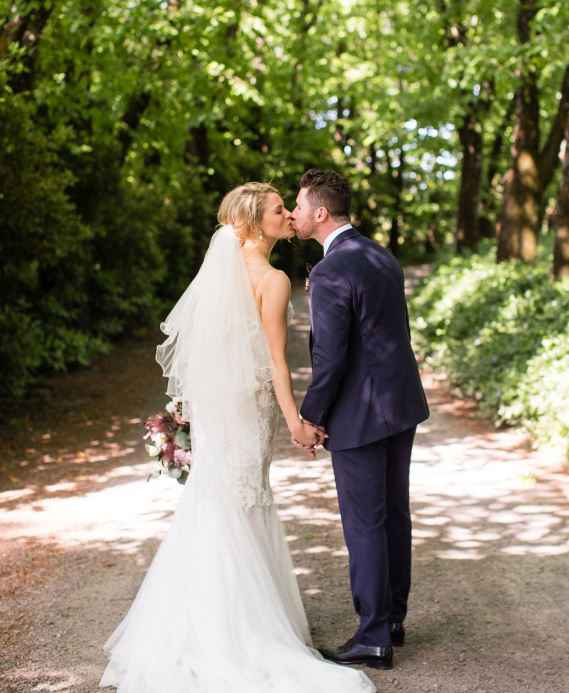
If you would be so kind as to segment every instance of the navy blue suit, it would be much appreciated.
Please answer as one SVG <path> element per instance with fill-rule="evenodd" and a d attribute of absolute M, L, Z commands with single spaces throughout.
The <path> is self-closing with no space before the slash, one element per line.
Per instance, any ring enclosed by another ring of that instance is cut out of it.
<path fill-rule="evenodd" d="M 409 502 L 409 469 L 415 426 L 430 415 L 411 345 L 402 271 L 396 259 L 384 248 L 352 228 L 340 234 L 332 243 L 325 257 L 315 266 L 310 275 L 310 292 L 312 379 L 300 411 L 303 418 L 326 429 L 328 436 L 326 447 L 331 451 L 345 538 L 350 558 L 350 576 L 355 609 L 361 619 L 355 640 L 363 644 L 386 646 L 390 644 L 389 623 L 405 620 L 411 573 L 411 524 Z"/>

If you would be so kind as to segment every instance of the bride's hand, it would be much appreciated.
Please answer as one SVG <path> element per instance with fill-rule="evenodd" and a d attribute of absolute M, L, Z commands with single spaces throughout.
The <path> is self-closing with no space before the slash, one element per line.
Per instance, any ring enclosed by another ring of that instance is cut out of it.
<path fill-rule="evenodd" d="M 309 449 L 313 451 L 315 447 L 322 444 L 325 438 L 325 433 L 321 429 L 317 428 L 306 422 L 298 421 L 291 430 L 291 436 L 294 444 Z"/>

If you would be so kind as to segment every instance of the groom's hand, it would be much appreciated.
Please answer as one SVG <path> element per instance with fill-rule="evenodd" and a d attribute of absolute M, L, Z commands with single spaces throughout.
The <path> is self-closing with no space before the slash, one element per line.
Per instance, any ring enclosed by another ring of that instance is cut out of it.
<path fill-rule="evenodd" d="M 301 447 L 309 451 L 312 457 L 315 457 L 315 449 L 321 446 L 327 436 L 323 429 L 305 421 L 299 421 L 298 424 L 292 432 L 292 443 L 297 447 Z"/>
<path fill-rule="evenodd" d="M 324 428 L 316 425 L 308 421 L 303 420 L 306 426 L 310 427 L 312 429 L 316 439 L 315 446 L 317 447 L 322 446 L 325 440 L 328 436 L 326 433 Z"/>
<path fill-rule="evenodd" d="M 299 417 L 302 422 L 306 425 L 312 428 L 320 438 L 324 441 L 324 439 L 328 437 L 324 427 L 320 425 L 315 424 L 305 418 L 299 413 Z"/>
<path fill-rule="evenodd" d="M 309 425 L 305 422 L 299 420 L 291 432 L 291 439 L 301 447 L 312 448 L 317 444 L 318 436 L 315 428 Z"/>

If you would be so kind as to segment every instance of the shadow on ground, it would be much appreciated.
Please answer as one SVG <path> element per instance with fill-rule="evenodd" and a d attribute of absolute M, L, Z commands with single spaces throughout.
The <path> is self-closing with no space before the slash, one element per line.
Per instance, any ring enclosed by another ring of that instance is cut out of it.
<path fill-rule="evenodd" d="M 395 671 L 370 673 L 382 691 L 497 692 L 562 693 L 569 678 L 566 644 L 569 636 L 566 576 L 569 569 L 569 511 L 566 476 L 560 470 L 536 468 L 536 458 L 517 432 L 494 430 L 476 416 L 474 407 L 453 399 L 441 381 L 428 372 L 424 375 L 434 416 L 418 431 L 412 475 L 414 527 L 414 583 L 408 624 L 409 642 L 397 655 Z M 68 422 L 70 436 L 57 426 L 57 416 L 38 426 L 32 446 L 13 442 L 12 479 L 6 479 L 0 497 L 2 529 L 0 548 L 0 632 L 2 693 L 64 691 L 95 693 L 104 662 L 101 645 L 126 611 L 167 528 L 181 488 L 169 479 L 146 483 L 148 468 L 140 439 L 140 419 L 162 404 L 160 379 L 149 375 L 148 354 L 139 363 L 131 355 L 116 372 L 117 384 L 126 373 L 145 378 L 128 397 L 117 395 L 114 380 L 95 411 L 84 410 L 84 417 Z M 352 634 L 355 625 L 349 589 L 347 564 L 330 461 L 323 451 L 312 461 L 290 446 L 282 429 L 277 442 L 272 479 L 316 645 L 340 643 Z M 290 347 L 294 384 L 300 397 L 310 377 L 306 344 L 307 318 L 303 294 L 298 294 Z M 88 374 L 83 375 L 82 388 L 90 389 Z"/>

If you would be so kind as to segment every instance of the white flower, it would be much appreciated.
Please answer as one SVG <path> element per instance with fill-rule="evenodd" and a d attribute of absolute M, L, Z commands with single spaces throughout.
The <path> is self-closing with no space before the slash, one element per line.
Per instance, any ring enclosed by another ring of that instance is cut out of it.
<path fill-rule="evenodd" d="M 165 434 L 161 432 L 156 432 L 151 435 L 151 438 L 152 442 L 155 446 L 162 447 L 166 442 L 167 438 Z"/>
<path fill-rule="evenodd" d="M 173 400 L 171 400 L 166 406 L 165 408 L 168 413 L 172 414 L 175 412 L 176 408 L 176 402 Z"/>

